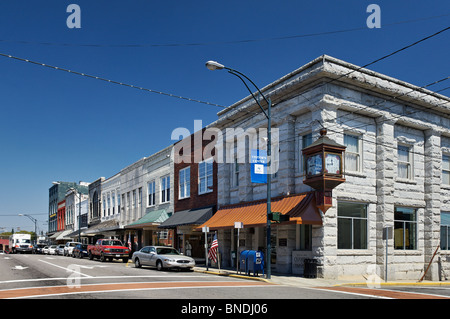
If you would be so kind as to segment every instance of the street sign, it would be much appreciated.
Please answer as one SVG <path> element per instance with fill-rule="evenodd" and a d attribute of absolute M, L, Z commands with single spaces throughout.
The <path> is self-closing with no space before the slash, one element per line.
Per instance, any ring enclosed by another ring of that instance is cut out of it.
<path fill-rule="evenodd" d="M 265 150 L 261 150 L 255 149 L 257 150 L 251 150 L 251 182 L 254 183 L 267 183 L 267 151 Z"/>

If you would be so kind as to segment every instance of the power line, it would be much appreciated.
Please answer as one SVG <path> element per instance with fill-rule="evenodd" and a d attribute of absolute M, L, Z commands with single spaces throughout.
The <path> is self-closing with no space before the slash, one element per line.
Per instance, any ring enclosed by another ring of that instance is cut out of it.
<path fill-rule="evenodd" d="M 141 90 L 166 96 L 184 100 L 223 108 L 227 108 L 225 106 L 213 103 L 191 98 L 169 93 L 164 92 L 150 89 L 139 86 L 134 85 L 105 78 L 76 71 L 39 62 L 3 53 L 0 53 L 0 56 L 8 58 L 41 66 L 56 70 L 62 71 L 73 74 L 110 83 L 123 86 Z"/>
<path fill-rule="evenodd" d="M 286 36 L 272 37 L 222 41 L 199 42 L 183 43 L 150 43 L 144 44 L 140 43 L 128 44 L 104 44 L 86 43 L 82 44 L 68 43 L 42 42 L 19 40 L 12 40 L 0 39 L 0 42 L 33 45 L 53 46 L 74 47 L 100 47 L 134 48 L 157 47 L 179 47 L 202 46 L 230 44 L 239 44 L 261 42 L 281 40 L 287 40 L 303 38 L 329 35 L 366 30 L 368 30 L 367 26 L 359 27 L 319 32 L 308 33 Z M 450 13 L 445 13 L 445 14 L 409 20 L 383 24 L 383 27 L 388 27 L 398 25 L 446 17 L 450 15 Z"/>

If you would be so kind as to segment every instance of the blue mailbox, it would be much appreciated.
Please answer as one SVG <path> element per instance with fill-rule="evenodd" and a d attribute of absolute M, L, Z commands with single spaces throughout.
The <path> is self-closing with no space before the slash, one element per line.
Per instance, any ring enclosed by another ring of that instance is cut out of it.
<path fill-rule="evenodd" d="M 245 250 L 240 253 L 240 257 L 239 270 L 244 272 L 245 274 L 250 275 L 251 272 L 253 272 L 253 275 L 258 275 L 259 272 L 263 272 L 261 273 L 264 274 L 264 257 L 263 252 L 254 250 Z"/>

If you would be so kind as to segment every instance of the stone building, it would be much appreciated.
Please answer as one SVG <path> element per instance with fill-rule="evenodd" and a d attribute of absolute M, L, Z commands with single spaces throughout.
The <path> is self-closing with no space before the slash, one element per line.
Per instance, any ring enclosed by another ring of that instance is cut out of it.
<path fill-rule="evenodd" d="M 361 279 L 375 273 L 382 278 L 419 280 L 436 250 L 440 246 L 427 274 L 427 279 L 438 280 L 440 266 L 443 271 L 449 271 L 447 229 L 450 211 L 449 159 L 450 149 L 450 98 L 388 76 L 324 55 L 314 60 L 263 88 L 262 92 L 272 100 L 272 127 L 278 135 L 272 149 L 272 163 L 277 169 L 272 176 L 272 197 L 287 204 L 285 212 L 289 214 L 295 209 L 309 207 L 309 216 L 302 219 L 272 226 L 272 264 L 274 272 L 302 274 L 304 258 L 315 258 L 318 262 L 318 276 L 325 278 L 348 278 Z M 249 249 L 266 249 L 265 221 L 256 215 L 265 214 L 258 206 L 266 200 L 266 184 L 251 184 L 249 157 L 250 149 L 266 148 L 263 137 L 258 136 L 258 129 L 267 127 L 267 120 L 250 95 L 218 113 L 219 119 L 210 125 L 223 131 L 227 128 L 240 128 L 217 145 L 223 163 L 218 165 L 218 211 L 205 225 L 219 233 L 219 248 L 224 266 L 232 266 L 231 251 Z M 305 165 L 301 150 L 316 140 L 322 127 L 328 129 L 328 137 L 338 143 L 346 146 L 345 161 L 345 182 L 332 191 L 332 207 L 325 212 L 314 212 L 314 205 L 305 201 L 311 188 L 303 183 L 305 176 Z M 246 221 L 238 244 L 233 222 L 245 216 Z M 230 152 L 236 148 L 235 141 L 245 136 L 245 152 Z M 317 213 L 321 222 L 316 221 Z M 386 227 L 388 236 L 384 237 Z"/>

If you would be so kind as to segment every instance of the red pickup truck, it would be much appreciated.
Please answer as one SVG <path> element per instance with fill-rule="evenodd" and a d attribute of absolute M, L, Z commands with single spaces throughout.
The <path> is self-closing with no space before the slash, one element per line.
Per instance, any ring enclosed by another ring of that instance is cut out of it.
<path fill-rule="evenodd" d="M 121 259 L 125 264 L 128 260 L 130 251 L 129 248 L 124 246 L 120 240 L 110 239 L 98 239 L 95 245 L 88 245 L 87 250 L 88 255 L 90 260 L 91 260 L 95 257 L 100 259 L 103 263 L 107 258 L 110 262 L 113 259 Z"/>

